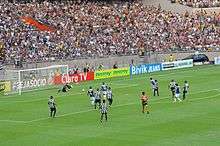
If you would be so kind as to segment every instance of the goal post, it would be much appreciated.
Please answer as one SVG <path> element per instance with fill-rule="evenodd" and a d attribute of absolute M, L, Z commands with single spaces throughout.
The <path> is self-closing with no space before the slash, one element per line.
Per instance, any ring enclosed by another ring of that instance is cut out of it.
<path fill-rule="evenodd" d="M 20 96 L 23 92 L 26 92 L 36 90 L 52 88 L 57 87 L 57 86 L 54 82 L 56 76 L 68 75 L 69 71 L 69 66 L 67 65 L 54 65 L 52 66 L 44 67 L 40 68 L 36 68 L 20 70 L 7 70 L 6 73 L 6 78 L 5 80 L 10 82 L 10 89 L 11 89 L 7 94 L 19 93 Z"/>

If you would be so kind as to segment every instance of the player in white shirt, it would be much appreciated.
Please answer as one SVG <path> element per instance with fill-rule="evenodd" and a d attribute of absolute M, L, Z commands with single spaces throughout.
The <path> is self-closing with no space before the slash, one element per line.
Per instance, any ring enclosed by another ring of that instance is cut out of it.
<path fill-rule="evenodd" d="M 158 97 L 159 95 L 158 91 L 157 88 L 158 83 L 156 86 L 156 81 L 158 80 L 154 80 L 153 78 L 150 78 L 150 83 L 152 88 L 153 94 L 155 97 L 157 92 Z"/>
<path fill-rule="evenodd" d="M 105 117 L 106 123 L 107 121 L 107 114 L 108 110 L 107 105 L 105 100 L 103 100 L 103 101 L 100 108 L 101 118 L 100 120 L 102 123 L 103 119 L 104 115 Z"/>
<path fill-rule="evenodd" d="M 48 104 L 50 111 L 50 117 L 53 117 L 54 118 L 56 114 L 56 105 L 55 100 L 53 96 L 50 96 L 49 101 L 48 99 Z"/>
<path fill-rule="evenodd" d="M 112 92 L 111 87 L 108 87 L 107 96 L 108 102 L 110 107 L 112 104 L 113 100 L 113 96 Z"/>
<path fill-rule="evenodd" d="M 159 96 L 159 85 L 157 80 L 155 80 L 154 82 L 153 89 L 153 93 L 155 97 L 156 95 Z"/>
<path fill-rule="evenodd" d="M 172 95 L 172 99 L 176 98 L 175 97 L 175 92 L 176 82 L 174 80 L 170 80 L 172 81 L 170 82 L 168 87 L 170 90 Z"/>
<path fill-rule="evenodd" d="M 94 107 L 96 109 L 98 103 L 100 109 L 101 104 L 101 94 L 98 88 L 95 94 L 95 98 Z"/>
<path fill-rule="evenodd" d="M 91 86 L 90 86 L 88 91 L 87 94 L 88 95 L 90 99 L 91 105 L 94 105 L 95 99 L 94 91 Z"/>
<path fill-rule="evenodd" d="M 107 94 L 108 87 L 107 87 L 106 83 L 103 82 L 100 88 L 100 89 L 102 93 L 103 94 Z"/>

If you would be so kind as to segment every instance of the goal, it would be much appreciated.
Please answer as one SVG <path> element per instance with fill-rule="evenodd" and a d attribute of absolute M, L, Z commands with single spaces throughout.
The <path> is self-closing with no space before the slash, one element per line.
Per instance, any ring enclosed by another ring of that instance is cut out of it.
<path fill-rule="evenodd" d="M 36 90 L 45 89 L 56 87 L 56 85 L 54 82 L 55 78 L 58 76 L 68 75 L 69 69 L 68 65 L 52 65 L 54 66 L 50 66 L 41 68 L 37 68 L 20 70 L 7 70 L 6 76 L 6 80 L 10 82 L 10 90 L 7 94 L 19 93 L 20 96 L 23 92 L 24 92 Z"/>

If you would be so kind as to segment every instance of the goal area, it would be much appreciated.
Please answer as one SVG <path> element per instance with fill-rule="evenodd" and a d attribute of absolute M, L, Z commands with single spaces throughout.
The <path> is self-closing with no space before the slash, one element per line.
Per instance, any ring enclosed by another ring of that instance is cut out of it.
<path fill-rule="evenodd" d="M 5 94 L 9 94 L 18 93 L 20 96 L 23 92 L 27 92 L 29 91 L 45 89 L 57 87 L 57 83 L 56 85 L 55 82 L 57 76 L 61 76 L 68 75 L 69 68 L 68 65 L 54 65 L 46 67 L 29 69 L 19 70 L 7 70 L 6 73 L 6 79 L 4 79 L 8 82 L 10 82 L 10 89 L 7 93 L 6 91 Z"/>

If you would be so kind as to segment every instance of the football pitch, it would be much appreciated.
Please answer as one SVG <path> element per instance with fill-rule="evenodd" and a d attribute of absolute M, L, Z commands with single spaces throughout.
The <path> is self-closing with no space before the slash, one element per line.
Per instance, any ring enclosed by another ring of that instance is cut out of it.
<path fill-rule="evenodd" d="M 134 76 L 132 80 L 128 77 L 107 79 L 74 84 L 70 92 L 57 94 L 57 89 L 52 89 L 29 92 L 20 95 L 0 96 L 0 146 L 219 146 L 220 144 L 220 66 L 207 65 L 209 66 L 199 66 L 191 68 L 159 72 Z M 92 107 L 86 94 L 89 87 L 98 88 L 103 81 L 112 87 L 114 98 L 113 105 L 109 110 L 109 118 L 108 122 L 100 123 L 100 112 Z M 176 80 L 182 88 L 184 80 L 188 80 L 190 87 L 190 91 L 185 101 L 178 103 L 172 103 L 170 92 L 168 89 L 168 85 L 171 79 Z M 146 91 L 150 98 L 149 104 L 150 110 L 150 115 L 141 114 L 141 108 L 140 97 L 141 91 Z M 54 96 L 56 100 L 58 113 L 56 118 L 48 118 L 48 107 L 47 102 L 50 95 Z M 153 97 L 149 79 L 151 76 L 159 81 L 160 97 Z M 81 89 L 85 89 L 84 93 Z"/>

